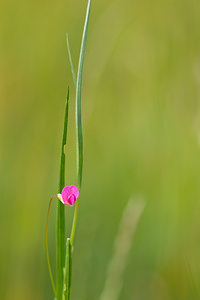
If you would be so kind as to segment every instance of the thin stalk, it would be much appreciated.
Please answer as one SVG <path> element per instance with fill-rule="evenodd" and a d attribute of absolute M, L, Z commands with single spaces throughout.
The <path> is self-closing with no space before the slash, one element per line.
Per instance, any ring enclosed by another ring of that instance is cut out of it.
<path fill-rule="evenodd" d="M 63 296 L 63 300 L 70 300 L 71 288 L 71 283 L 72 265 L 72 256 L 71 245 L 70 238 L 67 238 L 66 247 L 66 257 L 65 262 L 64 279 Z"/>
<path fill-rule="evenodd" d="M 51 268 L 49 256 L 48 245 L 48 228 L 49 216 L 52 200 L 52 199 L 56 197 L 58 195 L 54 195 L 56 196 L 51 197 L 49 203 L 47 215 L 46 225 L 45 234 L 45 240 L 46 256 L 47 260 L 48 268 L 49 273 L 52 286 L 55 297 L 56 297 L 56 290 L 54 281 Z"/>
<path fill-rule="evenodd" d="M 77 181 L 79 190 L 80 190 L 82 181 L 83 158 L 83 139 L 82 128 L 81 107 L 81 99 L 82 83 L 82 79 L 83 67 L 85 50 L 87 35 L 89 19 L 91 3 L 91 0 L 88 0 L 85 22 L 82 36 L 82 40 L 80 52 L 79 61 L 78 71 L 76 85 L 76 113 L 75 111 L 76 117 L 76 136 L 77 168 Z M 73 247 L 74 238 L 77 220 L 78 211 L 79 205 L 79 200 L 76 202 L 73 221 L 71 235 L 71 246 Z"/>
<path fill-rule="evenodd" d="M 64 205 L 60 202 L 62 201 L 58 201 L 57 216 L 57 273 L 56 290 L 57 300 L 62 300 L 63 280 L 63 270 L 65 266 L 65 210 Z M 60 168 L 59 184 L 58 193 L 61 193 L 65 185 L 65 154 L 64 149 L 66 144 L 67 136 L 68 114 L 69 91 L 69 87 L 68 89 L 67 98 L 65 112 L 64 124 L 63 135 L 61 151 Z"/>
<path fill-rule="evenodd" d="M 72 228 L 71 233 L 71 237 L 70 237 L 72 249 L 73 249 L 73 245 L 75 233 L 77 220 L 79 205 L 79 199 L 77 199 L 75 207 L 74 215 L 73 220 Z"/>

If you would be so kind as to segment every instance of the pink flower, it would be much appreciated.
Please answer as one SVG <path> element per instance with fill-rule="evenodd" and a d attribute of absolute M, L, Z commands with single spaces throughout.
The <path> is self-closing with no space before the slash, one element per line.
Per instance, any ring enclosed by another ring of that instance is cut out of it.
<path fill-rule="evenodd" d="M 72 186 L 68 186 L 64 187 L 61 194 L 57 194 L 57 196 L 62 203 L 69 206 L 73 206 L 73 205 L 79 196 L 79 192 L 78 188 L 74 185 L 70 185 Z"/>

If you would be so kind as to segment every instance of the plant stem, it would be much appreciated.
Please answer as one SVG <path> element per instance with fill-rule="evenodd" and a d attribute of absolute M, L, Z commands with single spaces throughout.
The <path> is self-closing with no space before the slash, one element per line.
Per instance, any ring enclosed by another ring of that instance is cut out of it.
<path fill-rule="evenodd" d="M 57 273 L 56 290 L 57 300 L 62 300 L 63 280 L 63 271 L 65 264 L 65 208 L 63 204 L 59 201 L 58 200 L 57 217 Z M 59 186 L 58 192 L 61 193 L 65 185 L 65 155 L 64 148 L 66 144 L 67 135 L 68 113 L 69 91 L 69 87 L 68 89 L 67 98 L 65 112 L 64 124 L 63 135 L 61 151 L 60 167 Z"/>
<path fill-rule="evenodd" d="M 71 245 L 70 238 L 67 238 L 66 247 L 66 254 L 65 265 L 64 278 L 63 295 L 63 300 L 70 300 L 71 288 L 71 283 L 72 265 L 72 256 Z"/>
<path fill-rule="evenodd" d="M 79 205 L 79 199 L 77 199 L 74 214 L 72 227 L 70 241 L 71 239 L 71 245 L 73 251 L 73 245 L 75 233 L 77 220 Z"/>

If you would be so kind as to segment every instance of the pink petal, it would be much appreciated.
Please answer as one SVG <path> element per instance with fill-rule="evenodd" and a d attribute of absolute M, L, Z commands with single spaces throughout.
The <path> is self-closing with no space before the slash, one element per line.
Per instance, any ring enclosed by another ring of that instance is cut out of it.
<path fill-rule="evenodd" d="M 76 199 L 79 197 L 79 192 L 78 188 L 74 185 L 73 185 L 69 186 L 69 187 L 71 191 L 71 193 L 75 195 Z"/>
<path fill-rule="evenodd" d="M 72 206 L 78 197 L 79 196 L 79 192 L 78 188 L 74 185 L 70 185 L 72 186 L 68 186 L 64 187 L 62 191 L 62 195 L 63 203 L 67 205 Z"/>
<path fill-rule="evenodd" d="M 71 195 L 68 199 L 67 203 L 65 204 L 69 204 L 67 205 L 71 206 L 75 203 L 76 199 L 75 195 Z"/>

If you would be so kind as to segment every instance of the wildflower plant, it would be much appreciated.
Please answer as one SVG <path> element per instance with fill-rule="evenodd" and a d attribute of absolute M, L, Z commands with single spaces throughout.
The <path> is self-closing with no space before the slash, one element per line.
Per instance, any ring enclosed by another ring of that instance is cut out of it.
<path fill-rule="evenodd" d="M 76 185 L 65 186 L 65 154 L 64 149 L 67 142 L 68 109 L 69 103 L 69 89 L 68 87 L 66 106 L 65 110 L 64 125 L 61 150 L 60 167 L 59 182 L 58 193 L 50 198 L 47 216 L 45 238 L 47 262 L 52 286 L 54 294 L 56 300 L 70 300 L 72 267 L 72 257 L 76 227 L 79 204 L 80 199 L 79 195 L 81 190 L 83 163 L 83 137 L 82 128 L 81 105 L 82 76 L 83 70 L 84 57 L 90 11 L 91 4 L 91 0 L 88 0 L 87 8 L 80 52 L 77 77 L 75 73 L 70 50 L 68 35 L 67 36 L 67 46 L 70 64 L 74 83 L 76 90 L 75 118 L 76 122 L 76 146 L 77 178 Z M 56 246 L 57 259 L 56 260 L 56 285 L 54 281 L 49 258 L 48 243 L 48 226 L 49 214 L 52 201 L 54 198 L 58 198 L 57 215 Z M 75 205 L 74 214 L 70 237 L 66 238 L 65 233 L 65 207 Z"/>

